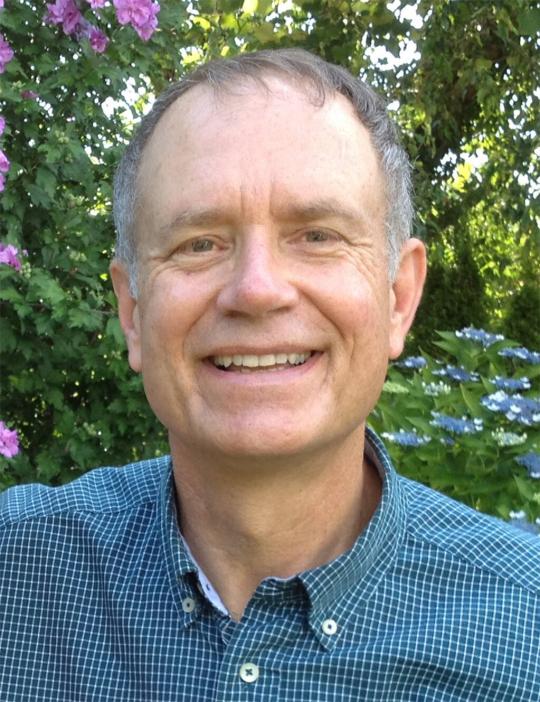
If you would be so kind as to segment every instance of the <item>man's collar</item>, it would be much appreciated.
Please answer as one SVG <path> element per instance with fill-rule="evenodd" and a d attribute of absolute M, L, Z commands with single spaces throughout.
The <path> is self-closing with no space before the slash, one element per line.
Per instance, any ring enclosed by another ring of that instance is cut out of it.
<path fill-rule="evenodd" d="M 280 598 L 302 598 L 302 590 L 306 595 L 308 620 L 314 634 L 322 645 L 329 651 L 339 640 L 341 635 L 360 608 L 365 607 L 380 581 L 396 557 L 404 531 L 407 513 L 404 493 L 385 447 L 375 433 L 368 428 L 366 432 L 365 457 L 376 467 L 383 483 L 381 501 L 367 526 L 359 536 L 352 548 L 328 564 L 309 570 L 289 579 L 267 578 L 258 587 L 254 597 L 259 599 L 274 596 L 280 591 Z M 204 592 L 204 580 L 180 533 L 176 510 L 171 460 L 170 459 L 161 484 L 160 509 L 160 529 L 168 581 L 182 623 L 187 627 L 199 617 L 201 608 L 200 604 L 192 609 L 185 604 L 192 600 L 198 603 L 203 595 L 216 609 L 220 609 Z"/>

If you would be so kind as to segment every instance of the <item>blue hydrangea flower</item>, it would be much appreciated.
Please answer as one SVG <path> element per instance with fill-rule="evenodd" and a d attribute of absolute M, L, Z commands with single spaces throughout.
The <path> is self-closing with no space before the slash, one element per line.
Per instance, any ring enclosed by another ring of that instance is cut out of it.
<path fill-rule="evenodd" d="M 458 382 L 479 381 L 479 374 L 475 372 L 470 372 L 460 366 L 459 367 L 450 365 L 447 365 L 443 368 L 433 371 L 434 375 L 447 377 Z"/>
<path fill-rule="evenodd" d="M 419 435 L 414 431 L 406 431 L 401 429 L 397 432 L 383 432 L 381 436 L 392 442 L 402 446 L 413 447 L 417 447 L 428 443 L 432 439 L 428 436 L 423 436 Z"/>
<path fill-rule="evenodd" d="M 493 382 L 498 389 L 513 392 L 521 391 L 522 390 L 527 390 L 531 388 L 531 382 L 527 377 L 523 376 L 519 378 L 507 378 L 499 376 L 496 376 Z"/>
<path fill-rule="evenodd" d="M 530 351 L 524 347 L 509 347 L 501 349 L 498 353 L 498 355 L 509 358 L 513 358 L 525 361 L 533 365 L 540 364 L 540 352 Z"/>
<path fill-rule="evenodd" d="M 487 348 L 495 342 L 504 340 L 504 336 L 500 334 L 493 334 L 481 329 L 476 329 L 472 327 L 467 327 L 455 332 L 456 337 L 463 338 L 479 343 L 485 348 Z"/>
<path fill-rule="evenodd" d="M 520 456 L 515 459 L 517 463 L 523 466 L 528 470 L 530 477 L 535 478 L 540 478 L 540 454 L 534 452 L 530 452 Z"/>
<path fill-rule="evenodd" d="M 483 421 L 477 417 L 471 420 L 464 417 L 459 419 L 433 411 L 431 413 L 433 417 L 430 423 L 435 426 L 455 434 L 468 434 L 478 432 L 483 429 Z"/>
<path fill-rule="evenodd" d="M 405 368 L 414 369 L 421 369 L 423 368 L 428 364 L 425 358 L 421 356 L 410 356 L 400 361 L 395 363 L 396 366 Z"/>
<path fill-rule="evenodd" d="M 523 398 L 520 394 L 509 395 L 502 390 L 496 392 L 481 398 L 481 402 L 487 409 L 504 414 L 508 420 L 517 422 L 524 425 L 529 426 L 540 423 L 540 400 L 529 398 Z"/>

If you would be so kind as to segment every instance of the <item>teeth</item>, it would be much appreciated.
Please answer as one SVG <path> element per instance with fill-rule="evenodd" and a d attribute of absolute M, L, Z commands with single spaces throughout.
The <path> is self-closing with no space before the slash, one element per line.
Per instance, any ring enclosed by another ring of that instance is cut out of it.
<path fill-rule="evenodd" d="M 251 369 L 261 367 L 270 370 L 275 370 L 276 366 L 288 364 L 291 365 L 298 365 L 303 363 L 311 356 L 311 352 L 303 353 L 289 353 L 266 354 L 259 356 L 251 354 L 247 354 L 243 355 L 237 354 L 231 356 L 227 355 L 213 357 L 213 361 L 216 366 L 224 368 L 228 368 L 232 365 L 241 368 Z"/>

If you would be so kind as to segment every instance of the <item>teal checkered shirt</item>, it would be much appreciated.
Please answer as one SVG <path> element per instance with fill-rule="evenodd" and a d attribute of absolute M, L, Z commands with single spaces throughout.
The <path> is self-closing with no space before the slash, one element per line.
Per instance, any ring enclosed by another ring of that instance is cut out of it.
<path fill-rule="evenodd" d="M 0 702 L 239 702 L 243 701 L 298 702 L 540 701 L 540 539 L 470 509 L 410 480 L 397 475 L 380 440 L 369 432 L 366 451 L 383 476 L 383 499 L 371 522 L 352 548 L 334 561 L 286 580 L 268 578 L 259 585 L 240 623 L 235 623 L 205 595 L 205 582 L 184 545 L 178 529 L 170 458 L 166 457 L 117 468 L 98 469 L 64 487 L 20 486 L 0 494 Z"/>

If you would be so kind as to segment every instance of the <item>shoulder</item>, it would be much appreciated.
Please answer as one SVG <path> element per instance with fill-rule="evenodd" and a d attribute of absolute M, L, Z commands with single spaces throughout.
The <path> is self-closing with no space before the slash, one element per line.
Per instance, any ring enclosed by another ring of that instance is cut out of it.
<path fill-rule="evenodd" d="M 113 514 L 136 508 L 145 503 L 154 502 L 158 499 L 159 486 L 162 475 L 168 469 L 170 462 L 169 456 L 134 463 L 121 467 L 109 467 L 97 468 L 68 484 L 60 487 L 50 487 L 39 484 L 32 484 L 13 487 L 0 494 L 0 529 L 19 523 L 72 513 L 97 514 Z"/>
<path fill-rule="evenodd" d="M 526 590 L 540 596 L 540 538 L 517 528 L 499 519 L 478 512 L 434 490 L 406 478 L 400 478 L 405 490 L 409 507 L 408 514 L 407 536 L 409 541 L 421 548 L 430 549 L 440 562 L 452 563 L 454 569 L 464 568 L 473 569 L 479 574 Z"/>

